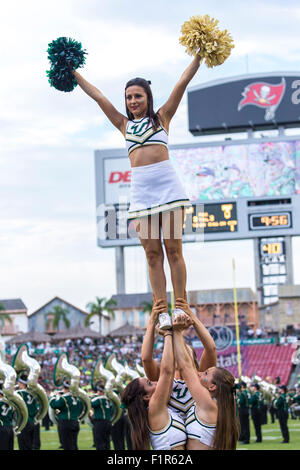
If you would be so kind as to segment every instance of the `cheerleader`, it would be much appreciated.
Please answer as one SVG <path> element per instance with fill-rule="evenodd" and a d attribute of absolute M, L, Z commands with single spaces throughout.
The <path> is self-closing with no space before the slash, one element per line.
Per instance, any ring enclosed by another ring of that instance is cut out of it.
<path fill-rule="evenodd" d="M 182 232 L 184 216 L 184 208 L 191 204 L 177 175 L 169 160 L 168 143 L 169 126 L 188 85 L 198 70 L 202 60 L 209 67 L 220 65 L 228 58 L 234 45 L 231 37 L 226 30 L 222 31 L 217 27 L 218 21 L 208 15 L 195 15 L 182 25 L 179 41 L 186 48 L 186 52 L 194 58 L 183 73 L 173 89 L 167 101 L 155 112 L 153 106 L 153 99 L 150 82 L 142 78 L 134 78 L 125 85 L 125 98 L 126 116 L 119 112 L 105 96 L 94 86 L 84 79 L 76 69 L 84 65 L 86 51 L 81 49 L 81 44 L 69 38 L 61 37 L 49 44 L 48 57 L 51 63 L 51 68 L 47 73 L 50 85 L 62 91 L 72 91 L 77 84 L 81 87 L 83 91 L 95 101 L 110 121 L 122 134 L 125 140 L 131 167 L 131 179 L 130 204 L 128 218 L 135 220 L 136 229 L 145 252 L 149 268 L 149 276 L 152 288 L 154 301 L 163 300 L 165 305 L 166 328 L 171 328 L 171 320 L 167 313 L 166 279 L 163 265 L 164 261 L 164 245 L 170 269 L 173 289 L 176 299 L 181 298 L 186 299 L 186 268 L 182 250 Z"/>
<path fill-rule="evenodd" d="M 125 101 L 127 117 L 120 113 L 100 91 L 86 80 L 82 76 L 78 71 L 73 70 L 73 75 L 76 81 L 85 93 L 95 100 L 111 122 L 124 135 L 131 167 L 131 184 L 129 213 L 128 217 L 135 220 L 137 232 L 145 252 L 149 268 L 149 275 L 154 300 L 163 299 L 165 303 L 165 312 L 167 312 L 166 278 L 163 265 L 164 261 L 163 243 L 164 244 L 170 269 L 175 298 L 186 298 L 186 267 L 182 251 L 182 230 L 184 215 L 184 208 L 191 204 L 175 171 L 169 159 L 168 144 L 168 136 L 170 123 L 179 105 L 187 86 L 198 71 L 201 61 L 200 56 L 196 54 L 190 64 L 182 74 L 166 102 L 155 112 L 153 108 L 153 97 L 149 82 L 142 78 L 136 78 L 129 81 L 125 87 Z"/>
<path fill-rule="evenodd" d="M 164 344 L 159 377 L 157 382 L 151 381 L 146 377 L 136 378 L 127 385 L 122 394 L 122 404 L 128 411 L 128 417 L 131 424 L 131 435 L 133 450 L 149 450 L 151 445 L 153 450 L 184 450 L 186 442 L 186 432 L 183 418 L 169 408 L 168 404 L 172 388 L 175 369 L 173 347 L 173 336 L 171 331 L 164 329 L 161 333 L 164 337 Z M 158 316 L 162 309 L 157 303 L 154 307 Z"/>
<path fill-rule="evenodd" d="M 210 367 L 206 370 L 202 372 L 197 372 L 189 353 L 185 346 L 182 332 L 186 327 L 186 321 L 185 317 L 180 314 L 173 318 L 173 336 L 174 356 L 181 374 L 186 383 L 191 394 L 194 399 L 194 404 L 190 409 L 185 420 L 185 427 L 187 435 L 186 450 L 236 450 L 239 433 L 239 428 L 235 406 L 235 379 L 229 371 L 220 367 Z"/>
<path fill-rule="evenodd" d="M 214 341 L 209 332 L 192 311 L 189 306 L 186 300 L 182 299 L 178 299 L 175 306 L 186 314 L 186 329 L 193 325 L 196 333 L 203 345 L 204 350 L 198 363 L 195 351 L 189 345 L 185 345 L 192 359 L 193 364 L 197 371 L 203 372 L 210 367 L 216 366 L 217 362 L 216 348 Z M 153 381 L 158 380 L 160 373 L 160 366 L 153 357 L 154 346 L 156 329 L 156 325 L 158 320 L 157 313 L 157 309 L 153 308 L 143 341 L 141 353 L 142 362 L 147 378 Z M 185 419 L 187 414 L 194 403 L 194 400 L 181 374 L 175 360 L 175 371 L 172 390 L 168 404 L 168 407 L 180 415 Z M 157 302 L 155 306 L 160 306 L 162 302 Z"/>

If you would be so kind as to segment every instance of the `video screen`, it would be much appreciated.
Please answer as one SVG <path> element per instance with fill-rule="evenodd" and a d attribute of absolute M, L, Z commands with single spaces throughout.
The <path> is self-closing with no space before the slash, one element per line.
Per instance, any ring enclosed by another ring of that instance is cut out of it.
<path fill-rule="evenodd" d="M 180 178 L 191 201 L 220 200 L 244 197 L 288 196 L 300 194 L 300 141 L 294 139 L 293 141 L 271 142 L 190 148 L 170 149 L 170 158 Z"/>

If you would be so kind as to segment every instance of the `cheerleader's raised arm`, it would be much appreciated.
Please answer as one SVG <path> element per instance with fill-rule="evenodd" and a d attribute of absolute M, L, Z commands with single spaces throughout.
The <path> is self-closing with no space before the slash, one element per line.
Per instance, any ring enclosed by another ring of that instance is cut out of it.
<path fill-rule="evenodd" d="M 94 100 L 95 100 L 101 109 L 108 118 L 117 129 L 125 136 L 125 130 L 128 119 L 114 107 L 110 101 L 106 98 L 100 90 L 90 83 L 77 71 L 73 71 L 72 73 L 78 84 L 84 92 Z"/>
<path fill-rule="evenodd" d="M 168 129 L 170 121 L 176 112 L 177 109 L 185 92 L 187 86 L 198 70 L 201 62 L 200 56 L 196 55 L 191 63 L 183 73 L 174 88 L 167 102 L 159 109 L 158 114 L 164 126 Z M 124 135 L 128 118 L 118 111 L 99 89 L 90 83 L 77 71 L 73 69 L 72 73 L 76 81 L 83 91 L 95 101 L 97 102 L 103 112 L 117 129 Z"/>
<path fill-rule="evenodd" d="M 197 72 L 199 68 L 201 63 L 201 59 L 199 55 L 195 55 L 194 59 L 182 74 L 180 78 L 176 84 L 169 98 L 165 104 L 158 110 L 159 117 L 160 117 L 165 127 L 168 128 L 169 123 L 172 118 L 176 112 L 188 85 Z"/>

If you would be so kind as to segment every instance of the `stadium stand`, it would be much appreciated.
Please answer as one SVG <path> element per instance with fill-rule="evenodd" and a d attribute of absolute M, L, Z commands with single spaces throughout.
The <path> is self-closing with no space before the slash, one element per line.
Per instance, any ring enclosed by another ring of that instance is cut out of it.
<path fill-rule="evenodd" d="M 241 346 L 242 368 L 242 375 L 250 377 L 254 375 L 258 376 L 273 383 L 277 377 L 280 377 L 280 384 L 287 385 L 293 368 L 292 357 L 295 350 L 294 346 L 290 344 L 283 345 L 267 344 L 265 345 L 255 345 Z M 238 378 L 238 369 L 237 360 L 231 359 L 237 355 L 237 349 L 234 345 L 223 351 L 217 351 L 218 365 L 229 369 L 234 376 Z M 201 356 L 203 349 L 196 349 L 198 359 Z"/>
<path fill-rule="evenodd" d="M 244 371 L 245 375 L 250 377 L 254 374 L 259 376 L 265 379 L 269 376 L 273 382 L 276 377 L 280 377 L 280 384 L 288 384 L 289 379 L 292 369 L 292 356 L 295 350 L 291 344 L 287 345 L 258 345 L 248 346 L 248 364 L 247 371 Z"/>

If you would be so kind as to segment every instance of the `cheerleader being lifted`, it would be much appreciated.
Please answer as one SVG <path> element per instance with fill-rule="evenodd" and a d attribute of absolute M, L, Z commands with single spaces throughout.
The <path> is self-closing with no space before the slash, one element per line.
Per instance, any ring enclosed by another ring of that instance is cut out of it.
<path fill-rule="evenodd" d="M 125 85 L 126 116 L 117 110 L 101 91 L 86 80 L 76 69 L 84 64 L 84 57 L 71 71 L 73 79 L 89 97 L 95 100 L 109 120 L 122 134 L 125 140 L 131 167 L 130 204 L 128 218 L 135 220 L 136 229 L 145 252 L 149 268 L 149 277 L 152 288 L 154 301 L 163 301 L 167 312 L 166 278 L 164 270 L 164 246 L 170 269 L 175 300 L 179 298 L 186 298 L 186 289 L 187 273 L 182 248 L 182 231 L 185 207 L 191 205 L 179 178 L 170 162 L 168 148 L 168 135 L 170 123 L 177 110 L 188 85 L 197 72 L 203 58 L 208 67 L 218 65 L 226 59 L 230 53 L 232 42 L 227 32 L 221 32 L 216 28 L 217 22 L 207 16 L 201 17 L 193 17 L 182 26 L 181 44 L 185 45 L 187 53 L 194 56 L 191 63 L 183 72 L 167 100 L 156 112 L 153 108 L 153 98 L 149 81 L 142 78 L 134 78 Z M 169 319 L 165 328 L 171 328 L 171 320 L 167 314 L 165 318 Z M 71 79 L 70 88 L 74 86 Z M 71 57 L 70 63 L 75 63 Z"/>
<path fill-rule="evenodd" d="M 185 297 L 186 279 L 186 268 L 182 251 L 182 229 L 185 206 L 189 206 L 190 202 L 177 175 L 170 162 L 168 150 L 168 134 L 170 122 L 178 107 L 188 84 L 196 73 L 200 65 L 200 57 L 196 55 L 175 86 L 168 100 L 156 113 L 153 109 L 153 98 L 149 82 L 142 78 L 135 78 L 127 83 L 125 89 L 126 116 L 117 111 L 107 98 L 96 88 L 85 80 L 77 71 L 73 72 L 75 78 L 80 87 L 97 102 L 102 110 L 117 129 L 121 131 L 125 139 L 131 166 L 131 177 L 130 204 L 128 217 L 136 220 L 136 228 L 142 245 L 145 251 L 149 268 L 149 276 L 154 299 L 159 300 L 165 300 L 166 313 L 167 307 L 166 278 L 163 265 L 164 261 L 163 243 L 169 264 L 175 299 Z"/>

